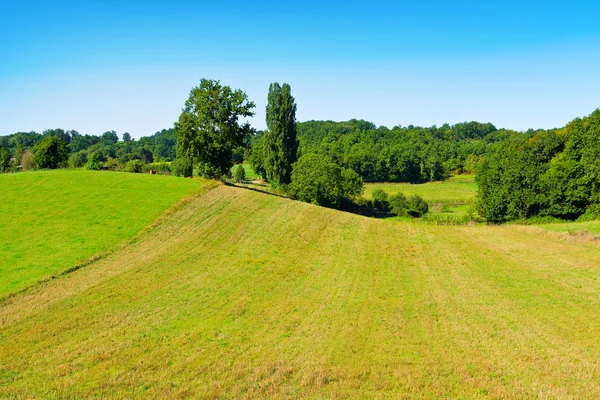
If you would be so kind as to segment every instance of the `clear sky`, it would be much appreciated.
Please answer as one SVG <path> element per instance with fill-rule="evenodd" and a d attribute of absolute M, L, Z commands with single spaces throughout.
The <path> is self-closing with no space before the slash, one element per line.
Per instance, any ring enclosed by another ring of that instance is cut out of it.
<path fill-rule="evenodd" d="M 326 119 L 336 120 L 365 119 L 380 125 L 430 125 L 475 120 L 513 129 L 554 128 L 600 108 L 600 2 L 571 0 L 567 1 L 432 1 L 234 1 L 50 1 L 0 0 L 0 134 L 53 128 L 74 129 L 82 133 L 99 134 L 107 130 L 127 131 L 137 138 L 174 125 L 191 88 L 202 78 L 212 78 L 245 91 L 258 106 L 252 122 L 257 129 L 265 128 L 264 113 L 269 82 L 289 82 L 298 105 L 297 120 Z"/>

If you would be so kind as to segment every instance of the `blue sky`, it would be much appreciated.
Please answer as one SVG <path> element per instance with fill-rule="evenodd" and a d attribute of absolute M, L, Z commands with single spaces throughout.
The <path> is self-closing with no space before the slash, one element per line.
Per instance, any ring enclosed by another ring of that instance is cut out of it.
<path fill-rule="evenodd" d="M 112 129 L 139 137 L 173 125 L 191 88 L 203 77 L 218 79 L 225 84 L 244 90 L 257 105 L 253 126 L 264 129 L 264 110 L 269 82 L 289 82 L 298 105 L 297 120 L 323 119 L 344 120 L 360 117 L 380 125 L 429 125 L 476 120 L 519 130 L 557 127 L 600 107 L 600 5 L 591 1 L 307 1 L 291 2 L 269 1 L 174 1 L 166 2 L 144 1 L 0 1 L 0 134 L 61 127 L 95 135 Z"/>

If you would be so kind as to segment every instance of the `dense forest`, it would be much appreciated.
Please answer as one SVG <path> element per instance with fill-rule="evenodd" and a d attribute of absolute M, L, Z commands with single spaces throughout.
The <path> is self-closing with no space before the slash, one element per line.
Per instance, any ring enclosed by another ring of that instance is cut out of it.
<path fill-rule="evenodd" d="M 553 130 L 545 130 L 513 136 L 508 140 L 495 144 L 478 169 L 477 178 L 479 190 L 479 211 L 489 222 L 498 222 L 535 217 L 554 217 L 564 219 L 573 219 L 581 217 L 593 219 L 600 218 L 600 110 L 597 110 L 588 117 L 575 119 L 564 128 Z"/>
<path fill-rule="evenodd" d="M 410 126 L 406 127 L 397 126 L 390 129 L 384 126 L 376 127 L 373 123 L 361 120 L 352 120 L 347 122 L 311 121 L 298 124 L 298 136 L 301 154 L 317 153 L 329 156 L 345 167 L 353 169 L 367 182 L 406 182 L 419 183 L 446 179 L 451 174 L 474 172 L 482 156 L 486 154 L 491 144 L 504 140 L 513 135 L 521 135 L 515 131 L 499 130 L 490 123 L 468 122 L 451 126 L 447 124 L 440 127 L 433 126 L 428 128 Z"/>

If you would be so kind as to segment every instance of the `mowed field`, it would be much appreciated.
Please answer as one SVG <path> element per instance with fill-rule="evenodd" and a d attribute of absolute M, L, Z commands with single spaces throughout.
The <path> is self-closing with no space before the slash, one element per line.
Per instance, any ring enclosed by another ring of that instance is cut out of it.
<path fill-rule="evenodd" d="M 600 394 L 600 250 L 599 246 L 516 226 L 440 226 L 370 219 L 239 188 L 220 186 L 191 198 L 138 237 L 131 244 L 88 266 L 0 302 L 0 398 L 458 398 L 598 398 Z"/>
<path fill-rule="evenodd" d="M 474 175 L 458 175 L 450 178 L 444 181 L 423 183 L 424 184 L 398 183 L 366 183 L 364 196 L 371 199 L 373 190 L 378 189 L 384 189 L 390 196 L 399 192 L 403 193 L 406 196 L 417 194 L 430 203 L 445 203 L 464 204 L 473 202 L 477 193 L 477 188 Z"/>
<path fill-rule="evenodd" d="M 132 237 L 180 199 L 198 189 L 200 182 L 164 176 L 86 171 L 44 171 L 16 174 L 0 174 L 0 298 L 25 288 L 38 281 L 60 273 L 86 261 L 91 257 L 111 250 L 124 241 Z"/>

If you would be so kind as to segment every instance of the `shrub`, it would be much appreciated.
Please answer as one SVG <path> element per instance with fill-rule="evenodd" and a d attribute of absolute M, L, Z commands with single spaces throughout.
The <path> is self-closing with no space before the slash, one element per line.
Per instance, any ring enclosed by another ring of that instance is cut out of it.
<path fill-rule="evenodd" d="M 105 162 L 105 166 L 109 169 L 115 171 L 123 171 L 124 169 L 124 165 L 120 160 L 115 158 L 111 158 Z"/>
<path fill-rule="evenodd" d="M 144 168 L 144 164 L 142 161 L 138 160 L 131 160 L 125 164 L 125 169 L 124 167 L 125 172 L 136 173 L 142 173 Z"/>
<path fill-rule="evenodd" d="M 353 171 L 347 172 L 330 158 L 319 154 L 308 154 L 303 156 L 294 164 L 291 179 L 292 181 L 289 187 L 290 192 L 299 200 L 311 203 L 334 208 L 339 208 L 342 199 L 347 199 L 358 195 L 362 193 L 363 187 L 362 179 Z"/>
<path fill-rule="evenodd" d="M 393 195 L 392 195 L 389 201 L 390 209 L 391 213 L 397 215 L 401 216 L 407 214 L 407 198 L 401 193 L 399 192 Z"/>
<path fill-rule="evenodd" d="M 191 177 L 193 174 L 193 164 L 191 160 L 185 157 L 179 157 L 174 160 L 171 164 L 171 168 L 175 176 Z"/>
<path fill-rule="evenodd" d="M 22 155 L 20 163 L 22 172 L 23 171 L 30 170 L 36 168 L 36 166 L 32 151 L 30 150 L 26 150 Z"/>
<path fill-rule="evenodd" d="M 70 168 L 81 168 L 85 165 L 86 159 L 86 158 L 84 154 L 80 152 L 77 152 L 70 155 L 68 163 Z"/>
<path fill-rule="evenodd" d="M 580 216 L 577 220 L 578 221 L 585 221 L 600 220 L 600 205 L 598 204 L 592 204 L 586 209 L 585 213 Z"/>
<path fill-rule="evenodd" d="M 85 169 L 88 170 L 100 170 L 102 166 L 102 162 L 100 161 L 99 156 L 97 153 L 93 153 L 88 157 L 88 161 L 85 165 Z"/>
<path fill-rule="evenodd" d="M 155 163 L 145 164 L 144 168 L 144 172 L 148 172 L 152 170 L 156 170 L 157 174 L 164 175 L 171 175 L 172 171 L 171 167 L 169 163 L 163 162 L 158 162 L 160 163 Z"/>
<path fill-rule="evenodd" d="M 372 193 L 373 203 L 374 207 L 375 207 L 383 211 L 385 211 L 389 210 L 390 206 L 390 204 L 388 198 L 389 197 L 387 192 L 380 188 L 376 188 Z"/>
<path fill-rule="evenodd" d="M 246 180 L 245 170 L 242 164 L 238 164 L 236 168 L 234 170 L 234 178 L 236 182 L 242 182 Z"/>
<path fill-rule="evenodd" d="M 415 194 L 408 197 L 407 200 L 407 205 L 406 212 L 410 215 L 414 217 L 420 217 L 428 212 L 428 203 L 419 196 Z"/>

